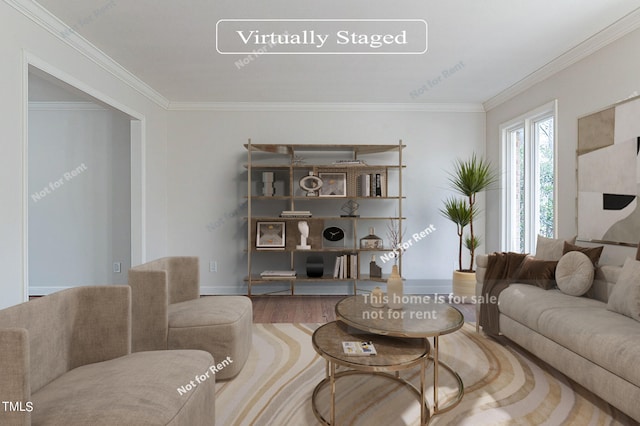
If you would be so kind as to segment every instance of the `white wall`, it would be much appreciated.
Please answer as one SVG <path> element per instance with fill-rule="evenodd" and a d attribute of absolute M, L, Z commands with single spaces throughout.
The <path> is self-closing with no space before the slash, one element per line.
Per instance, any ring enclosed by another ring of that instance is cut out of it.
<path fill-rule="evenodd" d="M 4 2 L 0 2 L 0 81 L 0 92 L 3 96 L 0 108 L 0 203 L 0 298 L 0 308 L 24 301 L 26 294 L 26 205 L 28 197 L 25 164 L 26 93 L 27 76 L 24 55 L 30 55 L 58 70 L 65 76 L 73 76 L 73 80 L 93 89 L 100 99 L 122 105 L 144 120 L 144 160 L 146 164 L 144 190 L 146 203 L 144 220 L 146 252 L 144 258 L 154 258 L 164 255 L 166 248 L 166 187 L 165 176 L 166 154 L 166 110 L 90 59 L 69 46 L 63 39 L 45 30 Z"/>
<path fill-rule="evenodd" d="M 128 116 L 87 102 L 61 103 L 30 103 L 29 116 L 29 214 L 29 295 L 48 294 L 66 287 L 96 284 L 127 284 L 127 270 L 131 267 L 131 245 L 130 120 Z M 121 273 L 113 273 L 113 262 L 121 262 Z"/>
<path fill-rule="evenodd" d="M 138 191 L 134 188 L 134 203 L 138 192 L 144 200 L 142 217 L 132 217 L 132 223 L 142 223 L 145 235 L 140 248 L 133 247 L 132 252 L 141 252 L 140 261 L 173 254 L 196 254 L 202 259 L 202 287 L 209 292 L 243 293 L 245 289 L 242 279 L 246 272 L 244 256 L 244 226 L 240 219 L 227 219 L 243 202 L 245 187 L 241 166 L 247 155 L 242 146 L 250 136 L 257 143 L 275 142 L 338 143 L 396 143 L 401 137 L 407 145 L 406 156 L 407 170 L 405 179 L 407 232 L 419 231 L 432 223 L 437 229 L 430 239 L 405 254 L 405 275 L 415 283 L 431 285 L 416 291 L 447 290 L 456 255 L 455 234 L 452 226 L 437 214 L 443 198 L 448 194 L 444 173 L 456 157 L 483 151 L 485 144 L 484 113 L 356 112 L 259 112 L 167 111 L 111 72 L 66 43 L 65 39 L 45 30 L 4 2 L 0 2 L 0 92 L 4 94 L 0 107 L 0 202 L 2 206 L 0 224 L 0 308 L 24 301 L 27 293 L 27 216 L 29 196 L 26 167 L 26 125 L 27 60 L 58 78 L 77 87 L 89 88 L 90 94 L 142 120 L 142 126 L 134 126 L 132 134 L 142 134 L 144 143 L 140 155 L 132 151 L 133 180 L 138 172 L 143 174 L 144 186 Z M 218 260 L 220 272 L 211 275 L 207 267 L 209 260 Z M 221 219 L 225 225 L 211 231 L 207 226 Z M 167 148 L 167 136 L 172 143 Z"/>
<path fill-rule="evenodd" d="M 558 146 L 558 171 L 557 175 L 558 195 L 558 226 L 557 233 L 559 237 L 569 238 L 577 234 L 576 211 L 577 184 L 576 175 L 577 118 L 598 111 L 614 103 L 640 91 L 640 57 L 637 53 L 640 42 L 640 30 L 636 30 L 623 38 L 607 46 L 566 69 L 559 72 L 517 96 L 487 112 L 487 154 L 497 165 L 499 158 L 500 137 L 498 128 L 500 124 L 542 105 L 554 99 L 558 99 L 558 116 L 556 142 Z M 499 193 L 489 194 L 490 207 L 487 213 L 487 251 L 499 250 Z M 635 256 L 635 249 L 611 246 L 606 246 L 601 263 L 623 263 L 625 256 Z"/>
<path fill-rule="evenodd" d="M 246 151 L 243 146 L 250 137 L 253 143 L 277 143 L 396 144 L 400 138 L 407 146 L 404 152 L 406 166 L 404 180 L 406 228 L 408 234 L 422 230 L 432 224 L 437 230 L 404 253 L 403 274 L 413 292 L 449 292 L 451 275 L 457 259 L 457 238 L 454 225 L 441 217 L 438 211 L 448 193 L 446 174 L 455 159 L 484 151 L 485 113 L 387 112 L 250 112 L 172 111 L 169 118 L 168 135 L 168 227 L 167 250 L 170 255 L 198 255 L 201 263 L 201 284 L 205 293 L 243 293 L 247 290 L 242 278 L 246 275 L 246 222 L 241 219 L 245 216 L 246 172 L 242 165 L 246 162 Z M 309 292 L 330 292 L 334 289 L 311 285 Z M 210 273 L 208 265 L 211 260 L 218 261 L 218 273 Z M 386 224 L 375 232 L 384 239 Z M 391 269 L 388 261 L 384 269 Z"/>

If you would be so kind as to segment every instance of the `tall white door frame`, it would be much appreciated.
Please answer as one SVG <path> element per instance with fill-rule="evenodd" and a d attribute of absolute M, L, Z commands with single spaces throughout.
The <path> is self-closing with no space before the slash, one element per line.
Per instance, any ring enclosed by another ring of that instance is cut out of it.
<path fill-rule="evenodd" d="M 28 226 L 29 220 L 29 206 L 28 179 L 29 175 L 28 152 L 28 133 L 29 101 L 28 97 L 29 77 L 29 66 L 34 67 L 70 85 L 103 103 L 129 116 L 131 120 L 131 139 L 130 143 L 131 169 L 131 265 L 139 264 L 145 261 L 146 245 L 145 225 L 146 199 L 145 185 L 146 167 L 145 155 L 146 139 L 146 120 L 144 115 L 116 101 L 108 96 L 37 57 L 28 51 L 23 51 L 23 115 L 24 119 L 22 125 L 23 171 L 22 184 L 23 188 L 22 243 L 22 254 L 23 264 L 22 285 L 23 301 L 27 301 L 29 297 L 29 231 Z"/>

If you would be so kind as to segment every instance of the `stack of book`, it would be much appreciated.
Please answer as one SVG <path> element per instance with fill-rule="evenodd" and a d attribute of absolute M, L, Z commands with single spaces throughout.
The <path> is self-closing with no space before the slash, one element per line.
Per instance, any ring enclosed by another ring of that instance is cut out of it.
<path fill-rule="evenodd" d="M 290 270 L 265 270 L 260 274 L 261 278 L 266 279 L 272 279 L 291 278 L 295 278 L 296 276 L 296 271 Z"/>
<path fill-rule="evenodd" d="M 346 254 L 344 255 L 337 256 L 335 265 L 334 270 L 333 278 L 340 279 L 358 279 L 358 254 Z"/>
<path fill-rule="evenodd" d="M 358 176 L 357 187 L 358 195 L 362 197 L 381 197 L 385 196 L 383 188 L 382 175 L 381 173 L 373 173 L 371 174 L 362 174 Z"/>
<path fill-rule="evenodd" d="M 355 159 L 357 160 L 338 160 L 333 162 L 333 165 L 367 165 L 365 161 Z"/>
<path fill-rule="evenodd" d="M 285 218 L 307 218 L 312 217 L 312 215 L 310 211 L 306 210 L 285 210 L 281 212 L 280 217 Z"/>

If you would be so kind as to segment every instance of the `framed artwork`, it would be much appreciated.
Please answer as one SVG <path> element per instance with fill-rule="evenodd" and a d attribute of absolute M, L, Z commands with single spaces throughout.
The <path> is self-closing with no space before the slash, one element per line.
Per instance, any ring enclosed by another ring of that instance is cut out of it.
<path fill-rule="evenodd" d="M 578 240 L 602 243 L 636 246 L 640 239 L 640 208 L 638 201 L 640 182 L 640 126 L 638 119 L 640 112 L 640 96 L 619 103 L 601 111 L 579 118 L 578 123 L 577 175 L 578 181 Z"/>
<path fill-rule="evenodd" d="M 257 222 L 256 245 L 256 249 L 284 249 L 286 241 L 285 236 L 285 222 Z"/>
<path fill-rule="evenodd" d="M 347 187 L 347 173 L 325 172 L 327 173 L 319 173 L 319 176 L 323 183 L 322 187 L 319 188 L 319 197 L 346 197 Z"/>

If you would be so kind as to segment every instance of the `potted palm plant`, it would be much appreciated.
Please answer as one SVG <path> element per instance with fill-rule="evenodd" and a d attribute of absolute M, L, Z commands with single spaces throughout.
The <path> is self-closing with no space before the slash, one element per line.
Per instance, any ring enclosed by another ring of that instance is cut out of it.
<path fill-rule="evenodd" d="M 443 216 L 450 220 L 455 224 L 458 237 L 458 270 L 462 272 L 462 253 L 464 229 L 469 224 L 472 214 L 466 202 L 466 200 L 454 197 L 449 197 L 444 202 L 444 207 L 440 211 Z"/>
<path fill-rule="evenodd" d="M 467 160 L 456 160 L 453 172 L 450 173 L 449 180 L 450 185 L 462 198 L 450 197 L 444 201 L 444 207 L 440 212 L 455 224 L 458 236 L 458 270 L 454 271 L 453 278 L 453 291 L 455 295 L 462 297 L 469 297 L 475 295 L 475 271 L 474 267 L 475 251 L 480 244 L 480 237 L 474 232 L 474 219 L 479 213 L 476 197 L 477 194 L 489 188 L 497 179 L 497 174 L 489 161 L 478 157 L 475 153 Z M 469 250 L 470 257 L 469 268 L 462 268 L 462 244 Z M 469 232 L 465 237 L 464 230 L 468 226 Z"/>

